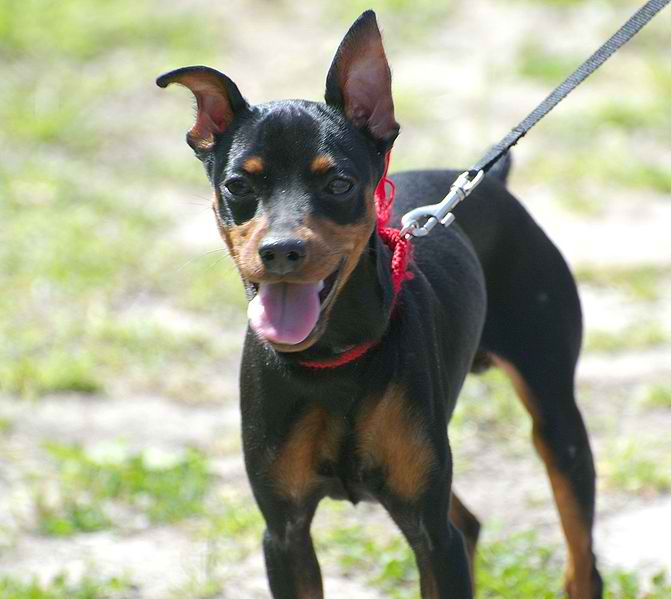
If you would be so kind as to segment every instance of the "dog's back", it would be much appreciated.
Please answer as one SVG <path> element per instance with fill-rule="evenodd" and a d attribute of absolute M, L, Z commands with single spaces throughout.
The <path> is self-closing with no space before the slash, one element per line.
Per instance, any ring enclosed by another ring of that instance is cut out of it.
<path fill-rule="evenodd" d="M 449 238 L 462 230 L 470 241 L 484 272 L 488 301 L 487 317 L 481 343 L 482 350 L 504 355 L 508 359 L 536 346 L 528 339 L 519 338 L 535 330 L 560 341 L 559 351 L 567 368 L 574 365 L 579 353 L 582 331 L 581 311 L 576 286 L 567 264 L 555 246 L 522 205 L 506 188 L 507 162 L 500 171 L 486 177 L 480 186 L 454 210 L 456 223 L 446 230 L 438 226 L 430 236 L 413 240 L 415 259 L 419 266 L 430 263 L 448 265 L 451 260 Z M 401 172 L 391 177 L 396 185 L 396 200 L 394 222 L 398 224 L 402 215 L 416 206 L 440 202 L 461 171 L 433 170 Z M 521 343 L 524 347 L 511 347 L 511 339 Z"/>

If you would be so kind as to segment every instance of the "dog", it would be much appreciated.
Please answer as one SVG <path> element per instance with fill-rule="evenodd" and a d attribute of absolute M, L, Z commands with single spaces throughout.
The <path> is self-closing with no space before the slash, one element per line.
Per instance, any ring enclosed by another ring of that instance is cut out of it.
<path fill-rule="evenodd" d="M 399 131 L 391 91 L 391 76 L 375 14 L 368 10 L 357 19 L 341 42 L 326 78 L 325 103 L 289 99 L 250 106 L 231 79 L 210 67 L 195 66 L 176 69 L 156 79 L 160 88 L 176 82 L 192 90 L 198 113 L 186 140 L 203 164 L 214 191 L 213 208 L 218 229 L 241 276 L 249 301 L 249 322 L 242 355 L 240 394 L 245 465 L 254 496 L 266 523 L 263 546 L 270 588 L 274 599 L 322 599 L 322 578 L 310 534 L 311 521 L 322 497 L 377 501 L 387 510 L 415 553 L 423 599 L 465 599 L 473 596 L 472 566 L 480 524 L 452 491 L 452 461 L 447 426 L 466 375 L 490 364 L 505 370 L 533 421 L 533 441 L 549 475 L 568 549 L 565 589 L 571 599 L 594 599 L 603 595 L 592 544 L 596 475 L 587 433 L 575 400 L 574 375 L 582 338 L 581 308 L 574 279 L 556 247 L 505 187 L 509 161 L 500 163 L 455 211 L 456 224 L 413 241 L 412 247 L 380 217 L 390 185 L 395 185 L 394 225 L 410 209 L 442 200 L 459 172 L 444 170 L 404 172 L 386 179 L 388 157 Z"/>

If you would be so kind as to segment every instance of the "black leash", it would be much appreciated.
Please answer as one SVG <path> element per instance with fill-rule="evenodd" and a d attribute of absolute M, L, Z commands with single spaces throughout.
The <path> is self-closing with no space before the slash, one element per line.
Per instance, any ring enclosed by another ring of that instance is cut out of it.
<path fill-rule="evenodd" d="M 477 185 L 485 174 L 534 126 L 579 85 L 626 43 L 630 40 L 666 6 L 671 0 L 649 0 L 611 37 L 543 100 L 532 112 L 486 153 L 482 158 L 456 180 L 446 198 L 439 204 L 418 208 L 406 214 L 402 220 L 402 235 L 425 236 L 439 221 L 447 227 L 454 219 L 451 212 Z M 419 222 L 419 218 L 428 218 L 423 226 Z"/>

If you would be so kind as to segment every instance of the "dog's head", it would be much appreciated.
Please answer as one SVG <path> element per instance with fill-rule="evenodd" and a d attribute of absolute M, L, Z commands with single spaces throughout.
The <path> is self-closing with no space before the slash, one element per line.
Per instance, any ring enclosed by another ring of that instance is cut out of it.
<path fill-rule="evenodd" d="M 383 172 L 384 158 L 398 134 L 391 93 L 391 77 L 374 12 L 367 11 L 353 24 L 337 51 L 326 80 L 325 104 L 299 100 L 277 101 L 255 106 L 248 104 L 231 79 L 216 70 L 201 66 L 181 68 L 161 76 L 156 82 L 161 88 L 176 82 L 192 90 L 197 102 L 197 119 L 186 138 L 205 167 L 214 189 L 214 210 L 219 230 L 244 281 L 250 298 L 248 314 L 253 330 L 279 351 L 301 351 L 313 345 L 324 332 L 332 308 L 367 246 L 375 225 L 374 190 Z"/>

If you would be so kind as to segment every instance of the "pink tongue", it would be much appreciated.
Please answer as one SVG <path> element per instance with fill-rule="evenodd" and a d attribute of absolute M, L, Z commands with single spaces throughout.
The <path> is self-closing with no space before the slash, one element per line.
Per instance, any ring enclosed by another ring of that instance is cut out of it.
<path fill-rule="evenodd" d="M 286 344 L 297 344 L 307 338 L 314 328 L 319 318 L 320 312 L 319 293 L 323 286 L 323 282 L 311 284 L 288 283 L 266 284 L 260 284 L 258 293 L 248 305 L 248 316 L 250 325 L 255 332 L 271 342 Z"/>

